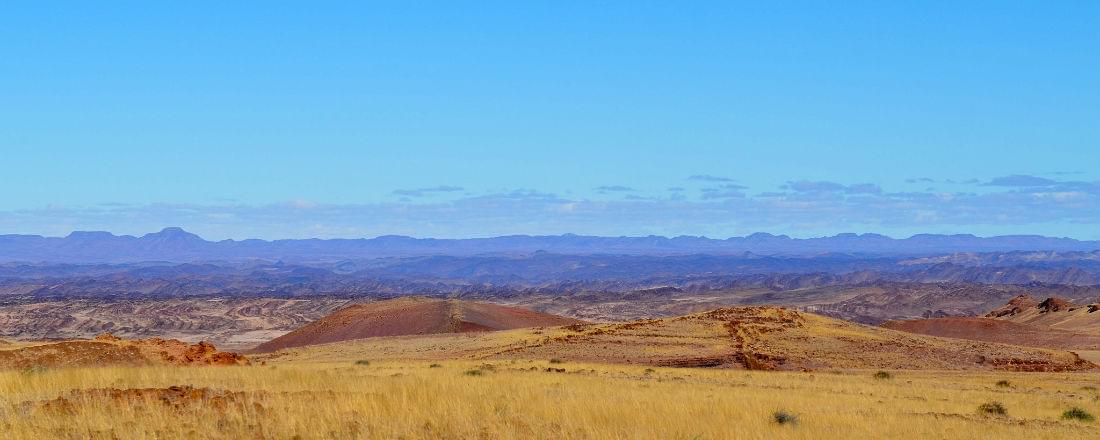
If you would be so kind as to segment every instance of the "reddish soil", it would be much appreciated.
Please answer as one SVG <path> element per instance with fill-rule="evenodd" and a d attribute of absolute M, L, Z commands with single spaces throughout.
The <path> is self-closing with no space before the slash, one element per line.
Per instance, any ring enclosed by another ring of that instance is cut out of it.
<path fill-rule="evenodd" d="M 105 366 L 164 365 L 241 365 L 248 364 L 248 359 L 238 354 L 219 351 L 211 344 L 204 342 L 189 344 L 176 340 L 155 338 L 140 340 L 126 340 L 105 333 L 92 340 L 82 340 L 64 341 L 7 350 L 0 350 L 0 369 L 12 369 Z"/>
<path fill-rule="evenodd" d="M 951 370 L 958 369 L 986 369 L 1016 371 L 1073 371 L 1094 369 L 1098 367 L 1071 352 L 974 341 L 932 337 L 861 325 L 788 309 L 769 307 L 742 307 L 721 309 L 679 317 L 609 324 L 574 325 L 531 332 L 525 340 L 504 339 L 501 345 L 480 353 L 459 348 L 460 356 L 479 358 L 561 359 L 567 361 L 636 364 L 675 367 L 710 367 L 758 370 L 810 370 L 844 368 L 921 369 Z M 436 345 L 443 351 L 454 350 L 460 341 Z M 395 343 L 406 344 L 410 339 L 402 338 Z"/>
<path fill-rule="evenodd" d="M 520 308 L 456 300 L 444 300 L 421 298 L 401 298 L 392 300 L 360 304 L 347 307 L 289 333 L 260 345 L 256 351 L 267 352 L 287 348 L 366 338 L 386 336 L 475 332 L 521 328 L 558 326 L 583 323 L 579 320 L 542 313 Z"/>
<path fill-rule="evenodd" d="M 925 335 L 1011 344 L 1025 346 L 1045 348 L 1091 350 L 1100 350 L 1100 334 L 1081 333 L 1033 326 L 999 319 L 974 317 L 952 317 L 885 322 L 882 326 L 886 328 Z"/>

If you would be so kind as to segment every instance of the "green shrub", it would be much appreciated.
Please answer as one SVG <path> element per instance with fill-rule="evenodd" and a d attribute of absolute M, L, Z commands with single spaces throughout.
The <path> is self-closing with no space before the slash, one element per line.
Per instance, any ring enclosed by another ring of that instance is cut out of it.
<path fill-rule="evenodd" d="M 876 379 L 883 380 L 890 379 L 893 377 L 891 373 L 884 371 L 878 371 L 872 376 Z"/>
<path fill-rule="evenodd" d="M 988 415 L 1004 416 L 1007 415 L 1007 409 L 999 402 L 989 402 L 983 404 L 979 406 L 978 411 L 983 414 Z"/>
<path fill-rule="evenodd" d="M 780 425 L 797 425 L 799 420 L 798 416 L 789 412 L 780 410 L 773 413 L 772 418 L 774 422 Z"/>
<path fill-rule="evenodd" d="M 1074 407 L 1062 413 L 1062 419 L 1069 420 L 1075 420 L 1085 422 L 1091 422 L 1095 420 L 1095 416 L 1094 416 L 1083 409 L 1078 407 Z"/>

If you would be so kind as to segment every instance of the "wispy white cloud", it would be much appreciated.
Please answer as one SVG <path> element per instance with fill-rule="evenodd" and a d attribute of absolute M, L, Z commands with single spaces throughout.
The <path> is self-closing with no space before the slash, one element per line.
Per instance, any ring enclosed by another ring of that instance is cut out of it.
<path fill-rule="evenodd" d="M 107 230 L 123 233 L 142 233 L 168 226 L 181 226 L 211 238 L 248 238 L 358 237 L 392 234 L 444 237 L 470 237 L 512 234 L 548 234 L 568 232 L 599 235 L 707 235 L 719 237 L 761 231 L 804 235 L 811 232 L 848 231 L 871 232 L 952 230 L 977 233 L 988 230 L 1095 238 L 1100 230 L 1100 182 L 1058 181 L 1040 186 L 985 186 L 982 191 L 920 191 L 888 192 L 876 185 L 797 181 L 788 183 L 776 191 L 748 193 L 745 187 L 731 183 L 705 188 L 694 198 L 683 192 L 625 192 L 623 199 L 597 200 L 530 189 L 517 189 L 478 194 L 457 194 L 461 189 L 422 188 L 421 193 L 448 192 L 452 197 L 363 204 L 330 204 L 301 200 L 262 205 L 235 203 L 213 204 L 103 204 L 89 207 L 49 206 L 38 209 L 0 211 L 0 232 L 63 235 L 73 230 Z"/>
<path fill-rule="evenodd" d="M 748 188 L 746 186 L 735 184 L 727 184 L 716 187 L 701 188 L 701 198 L 705 200 L 725 199 L 736 198 L 743 198 L 747 196 L 744 190 Z"/>
<path fill-rule="evenodd" d="M 1009 175 L 1011 176 L 996 177 L 983 185 L 990 186 L 1019 187 L 1026 187 L 1049 186 L 1059 184 L 1054 180 L 1046 178 L 1028 175 Z"/>
<path fill-rule="evenodd" d="M 882 189 L 877 185 L 869 183 L 859 183 L 851 185 L 845 185 L 840 183 L 828 181 L 812 181 L 803 180 L 799 181 L 790 181 L 781 188 L 801 193 L 822 192 L 842 192 L 850 194 L 860 194 L 881 193 Z"/>
<path fill-rule="evenodd" d="M 727 177 L 718 176 L 710 175 L 701 174 L 697 175 L 688 176 L 688 180 L 707 182 L 735 182 L 735 180 Z"/>
<path fill-rule="evenodd" d="M 600 193 L 617 192 L 636 192 L 637 190 L 631 187 L 620 185 L 607 185 L 594 188 L 594 190 Z"/>
<path fill-rule="evenodd" d="M 444 193 L 459 192 L 464 190 L 464 188 L 457 186 L 452 186 L 442 185 L 440 186 L 412 189 L 402 189 L 394 190 L 391 194 L 407 197 L 421 197 L 428 196 L 439 193 Z"/>

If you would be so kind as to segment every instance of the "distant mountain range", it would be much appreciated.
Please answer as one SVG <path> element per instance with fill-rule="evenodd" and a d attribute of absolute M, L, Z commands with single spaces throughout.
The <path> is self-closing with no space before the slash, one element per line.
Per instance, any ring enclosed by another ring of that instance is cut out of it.
<path fill-rule="evenodd" d="M 526 255 L 540 252 L 571 255 L 593 255 L 602 254 L 659 256 L 696 254 L 735 255 L 806 256 L 839 253 L 862 255 L 925 256 L 959 253 L 1030 251 L 1072 252 L 1100 250 L 1100 242 L 1027 235 L 980 237 L 968 234 L 950 235 L 920 234 L 904 239 L 896 239 L 876 234 L 840 234 L 830 237 L 800 239 L 763 233 L 725 239 L 687 236 L 607 237 L 573 235 L 543 236 L 514 235 L 488 238 L 442 239 L 384 236 L 366 239 L 227 240 L 209 241 L 175 226 L 138 237 L 105 232 L 74 232 L 65 237 L 46 237 L 35 235 L 0 235 L 0 262 L 99 263 L 122 263 L 148 261 L 181 262 L 263 260 L 297 262 L 309 262 L 421 256 Z"/>

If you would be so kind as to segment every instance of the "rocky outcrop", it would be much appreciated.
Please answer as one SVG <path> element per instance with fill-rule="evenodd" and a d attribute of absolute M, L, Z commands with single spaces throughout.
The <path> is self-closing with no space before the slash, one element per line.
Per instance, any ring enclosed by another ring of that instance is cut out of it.
<path fill-rule="evenodd" d="M 0 350 L 0 369 L 22 369 L 76 367 L 164 365 L 194 366 L 209 365 L 247 365 L 250 361 L 245 357 L 235 353 L 219 351 L 211 344 L 204 342 L 189 344 L 178 340 L 154 338 L 139 340 L 128 340 L 106 333 L 98 336 L 92 340 L 77 340 L 48 343 L 7 350 Z"/>

